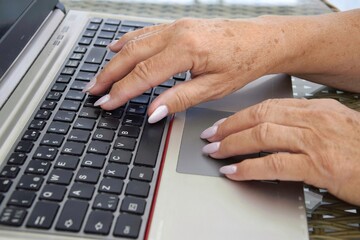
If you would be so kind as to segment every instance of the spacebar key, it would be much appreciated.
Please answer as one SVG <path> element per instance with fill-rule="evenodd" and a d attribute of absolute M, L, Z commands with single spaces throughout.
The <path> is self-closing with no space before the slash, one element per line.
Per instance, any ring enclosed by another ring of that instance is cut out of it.
<path fill-rule="evenodd" d="M 135 159 L 134 163 L 137 165 L 149 166 L 150 167 L 155 167 L 161 143 L 162 137 L 166 123 L 166 118 L 157 123 L 153 124 L 146 122 L 144 128 L 139 144 L 137 153 Z"/>
<path fill-rule="evenodd" d="M 81 227 L 88 208 L 88 203 L 83 201 L 72 200 L 68 200 L 65 204 L 58 221 L 56 226 L 56 230 L 67 231 L 75 232 L 79 232 L 79 231 Z"/>

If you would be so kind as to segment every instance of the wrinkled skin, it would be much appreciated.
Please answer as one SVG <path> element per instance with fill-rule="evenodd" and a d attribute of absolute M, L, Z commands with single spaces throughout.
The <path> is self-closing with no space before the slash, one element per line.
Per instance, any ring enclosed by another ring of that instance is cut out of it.
<path fill-rule="evenodd" d="M 103 95 L 110 89 L 109 93 L 102 97 L 96 104 L 107 110 L 114 109 L 124 104 L 130 99 L 165 81 L 177 73 L 190 70 L 192 79 L 169 89 L 155 99 L 149 107 L 148 112 L 154 123 L 169 114 L 181 111 L 202 102 L 220 98 L 233 92 L 261 76 L 273 73 L 285 73 L 302 77 L 315 82 L 350 91 L 360 92 L 360 23 L 360 10 L 307 17 L 298 16 L 294 17 L 268 16 L 245 20 L 209 19 L 181 19 L 171 23 L 149 27 L 129 33 L 109 46 L 110 50 L 118 52 L 101 73 L 86 86 L 85 91 L 95 95 Z M 261 151 L 269 151 L 275 153 L 262 158 L 248 160 L 220 169 L 229 178 L 234 180 L 273 179 L 300 181 L 327 189 L 336 196 L 354 204 L 360 205 L 360 133 L 360 117 L 358 113 L 332 100 L 276 99 L 263 102 L 237 113 L 225 120 L 218 122 L 200 137 L 211 141 L 202 151 L 214 158 L 220 159 L 235 155 Z"/>

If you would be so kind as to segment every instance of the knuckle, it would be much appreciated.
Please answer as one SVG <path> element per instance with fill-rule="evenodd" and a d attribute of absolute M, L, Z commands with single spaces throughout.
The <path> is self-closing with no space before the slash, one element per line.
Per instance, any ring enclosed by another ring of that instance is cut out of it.
<path fill-rule="evenodd" d="M 262 102 L 255 107 L 253 112 L 252 113 L 253 116 L 251 116 L 259 122 L 264 122 L 273 104 L 276 104 L 275 99 L 269 99 Z"/>
<path fill-rule="evenodd" d="M 134 55 L 133 54 L 135 51 L 137 47 L 137 41 L 135 40 L 131 40 L 127 42 L 126 43 L 123 47 L 121 51 L 122 53 L 123 54 L 130 57 Z"/>
<path fill-rule="evenodd" d="M 267 140 L 268 142 L 270 128 L 270 124 L 268 123 L 262 123 L 255 127 L 253 132 L 255 140 L 259 143 L 262 144 L 262 143 L 266 143 Z"/>
<path fill-rule="evenodd" d="M 146 80 L 149 75 L 151 67 L 148 65 L 150 65 L 149 61 L 144 61 L 139 63 L 138 63 L 135 67 L 132 72 L 135 78 L 138 79 L 142 80 Z"/>
<path fill-rule="evenodd" d="M 269 169 L 276 175 L 283 173 L 285 169 L 285 162 L 283 158 L 279 157 L 279 154 L 275 153 L 274 154 L 268 155 L 268 160 L 266 161 L 268 165 L 268 169 Z"/>

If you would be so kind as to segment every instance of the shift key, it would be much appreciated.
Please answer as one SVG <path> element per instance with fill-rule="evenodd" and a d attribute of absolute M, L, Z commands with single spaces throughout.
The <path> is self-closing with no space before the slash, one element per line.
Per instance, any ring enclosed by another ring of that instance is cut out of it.
<path fill-rule="evenodd" d="M 67 231 L 75 232 L 79 232 L 83 223 L 88 207 L 88 203 L 83 201 L 73 200 L 67 200 L 62 211 L 58 221 L 56 225 L 56 230 Z"/>
<path fill-rule="evenodd" d="M 104 59 L 106 53 L 106 49 L 102 48 L 95 47 L 93 48 L 92 48 L 87 57 L 85 61 L 86 63 L 101 64 L 103 59 Z"/>

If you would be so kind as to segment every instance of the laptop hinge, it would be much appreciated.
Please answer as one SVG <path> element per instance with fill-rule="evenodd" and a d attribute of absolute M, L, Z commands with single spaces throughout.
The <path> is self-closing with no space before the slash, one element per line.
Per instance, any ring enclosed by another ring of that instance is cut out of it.
<path fill-rule="evenodd" d="M 6 102 L 9 98 L 14 90 L 40 53 L 55 31 L 57 27 L 61 22 L 65 15 L 62 10 L 56 9 L 52 11 L 39 28 L 27 45 L 4 75 L 3 76 L 0 82 L 0 110 L 2 109 Z"/>

